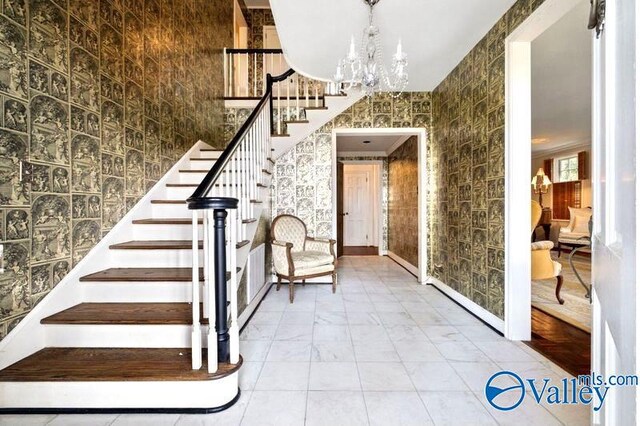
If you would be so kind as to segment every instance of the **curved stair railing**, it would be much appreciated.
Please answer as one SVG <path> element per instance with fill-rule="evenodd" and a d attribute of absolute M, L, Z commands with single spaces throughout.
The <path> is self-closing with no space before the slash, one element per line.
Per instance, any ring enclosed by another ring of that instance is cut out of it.
<path fill-rule="evenodd" d="M 206 335 L 207 359 L 209 373 L 216 372 L 219 362 L 237 364 L 240 360 L 237 293 L 238 273 L 243 265 L 238 265 L 236 248 L 239 241 L 244 241 L 248 236 L 246 225 L 253 215 L 253 204 L 258 202 L 260 189 L 265 187 L 263 177 L 271 175 L 271 140 L 272 130 L 278 127 L 274 124 L 273 95 L 274 85 L 283 82 L 293 75 L 292 69 L 275 78 L 268 74 L 265 93 L 255 108 L 194 192 L 187 200 L 188 207 L 192 212 L 193 239 L 192 290 L 193 327 L 192 332 L 192 369 L 202 368 L 202 339 L 203 319 L 210 319 Z M 202 237 L 203 265 L 199 265 L 199 226 L 201 222 L 203 227 Z"/>

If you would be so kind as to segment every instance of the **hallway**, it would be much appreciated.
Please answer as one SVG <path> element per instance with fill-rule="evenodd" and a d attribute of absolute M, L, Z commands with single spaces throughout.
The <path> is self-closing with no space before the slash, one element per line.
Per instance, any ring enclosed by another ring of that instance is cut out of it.
<path fill-rule="evenodd" d="M 239 425 L 338 425 L 513 424 L 525 419 L 531 424 L 588 424 L 590 408 L 582 406 L 538 406 L 529 394 L 519 409 L 509 412 L 499 412 L 488 405 L 483 393 L 487 378 L 504 368 L 534 378 L 550 377 L 554 383 L 569 375 L 523 344 L 506 341 L 431 286 L 418 286 L 410 274 L 386 257 L 344 257 L 340 259 L 338 293 L 332 294 L 329 285 L 296 286 L 295 304 L 289 304 L 286 286 L 277 292 L 272 288 L 242 333 L 241 352 L 245 361 L 241 371 L 241 398 L 236 405 L 221 413 L 206 415 L 35 416 L 28 418 L 35 424 L 99 424 L 138 424 L 149 421 L 155 425 Z M 0 424 L 8 424 L 17 417 L 0 417 Z"/>

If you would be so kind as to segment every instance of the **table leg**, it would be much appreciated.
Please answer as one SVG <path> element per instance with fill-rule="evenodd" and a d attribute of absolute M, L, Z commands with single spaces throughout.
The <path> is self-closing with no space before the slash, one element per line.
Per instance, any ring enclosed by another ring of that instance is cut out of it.
<path fill-rule="evenodd" d="M 571 252 L 569 255 L 569 263 L 575 275 L 579 281 L 581 285 L 585 288 L 586 292 L 585 297 L 590 299 L 591 302 L 591 286 L 586 285 L 581 277 L 578 272 L 573 262 L 573 258 L 576 253 L 580 248 L 584 248 L 584 246 L 579 246 L 581 247 L 575 247 Z"/>

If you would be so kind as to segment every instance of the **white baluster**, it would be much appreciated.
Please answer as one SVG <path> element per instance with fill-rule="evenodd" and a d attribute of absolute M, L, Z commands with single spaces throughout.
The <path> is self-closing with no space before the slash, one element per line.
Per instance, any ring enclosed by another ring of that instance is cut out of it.
<path fill-rule="evenodd" d="M 315 89 L 315 107 L 318 107 L 319 105 L 319 97 L 318 88 L 318 84 L 317 81 L 314 85 Z"/>
<path fill-rule="evenodd" d="M 300 120 L 300 95 L 299 97 L 300 90 L 299 85 L 300 87 L 299 77 L 298 73 L 295 76 L 295 82 L 296 102 L 296 120 Z"/>
<path fill-rule="evenodd" d="M 253 84 L 254 82 L 253 89 L 253 96 L 255 97 L 259 96 L 257 94 L 257 57 L 258 55 L 257 54 L 253 54 L 254 62 L 254 73 Z"/>
<path fill-rule="evenodd" d="M 264 52 L 262 55 L 262 65 L 263 69 L 262 76 L 262 95 L 263 97 L 266 91 L 266 81 L 267 67 L 266 56 Z"/>
<path fill-rule="evenodd" d="M 289 79 L 287 79 L 286 82 L 287 93 L 286 98 L 287 117 L 287 121 L 291 121 L 291 116 L 290 97 L 290 87 L 291 85 Z"/>
<path fill-rule="evenodd" d="M 277 133 L 278 135 L 282 134 L 282 119 L 281 98 L 280 100 L 281 92 L 281 87 L 280 83 L 276 83 L 277 87 L 277 100 L 278 98 L 277 107 L 276 117 L 277 121 Z"/>
<path fill-rule="evenodd" d="M 216 309 L 215 306 L 215 290 L 212 288 L 208 295 L 209 301 L 209 324 L 207 337 L 208 355 L 207 359 L 208 365 L 208 372 L 213 373 L 217 371 L 218 367 L 217 336 L 215 328 Z M 208 231 L 211 238 L 208 239 L 208 253 L 214 253 L 214 227 L 213 210 L 206 210 Z M 214 286 L 215 280 L 215 262 L 208 262 L 208 273 L 211 285 Z"/>
<path fill-rule="evenodd" d="M 230 343 L 230 364 L 236 364 L 239 362 L 239 330 L 237 320 L 238 313 L 237 298 L 237 272 L 236 268 L 237 260 L 237 252 L 235 248 L 237 241 L 237 237 L 235 224 L 237 220 L 237 214 L 236 210 L 230 210 L 230 221 L 233 225 L 229 227 L 230 229 L 230 242 L 231 248 L 229 257 L 231 266 L 230 271 L 230 292 L 229 296 L 231 315 L 231 321 L 229 329 Z"/>
<path fill-rule="evenodd" d="M 305 103 L 306 107 L 309 107 L 310 100 L 309 85 L 309 80 L 308 78 L 304 78 L 305 86 L 304 94 L 305 94 L 306 101 Z"/>
<path fill-rule="evenodd" d="M 199 298 L 200 290 L 200 282 L 198 258 L 198 211 L 193 209 L 192 216 L 192 225 L 193 229 L 192 236 L 193 239 L 192 244 L 192 305 L 192 334 L 191 338 L 192 342 L 192 369 L 197 370 L 202 367 L 202 338 L 200 328 L 200 302 Z"/>
<path fill-rule="evenodd" d="M 228 86 L 228 69 L 229 67 L 228 62 L 227 51 L 225 47 L 223 50 L 223 70 L 224 80 L 225 96 L 228 96 L 227 90 Z"/>
<path fill-rule="evenodd" d="M 203 318 L 210 318 L 209 313 L 209 295 L 211 291 L 211 284 L 214 277 L 209 274 L 209 266 L 211 253 L 209 251 L 209 239 L 213 237 L 209 232 L 208 221 L 208 214 L 204 213 L 202 218 L 203 224 L 203 245 L 202 249 L 203 253 L 203 271 L 204 275 L 203 298 Z"/>

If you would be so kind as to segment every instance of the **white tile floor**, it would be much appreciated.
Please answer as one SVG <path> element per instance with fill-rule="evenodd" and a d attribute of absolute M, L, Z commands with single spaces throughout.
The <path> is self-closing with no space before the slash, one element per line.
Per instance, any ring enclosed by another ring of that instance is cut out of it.
<path fill-rule="evenodd" d="M 418 285 L 410 274 L 389 259 L 377 257 L 347 257 L 341 259 L 338 292 L 334 295 L 328 285 L 297 286 L 295 304 L 289 304 L 287 288 L 277 293 L 273 287 L 241 335 L 241 352 L 245 361 L 240 373 L 242 394 L 238 403 L 222 413 L 206 415 L 0 416 L 0 425 L 142 425 L 352 425 L 503 424 L 576 425 L 589 424 L 589 407 L 537 405 L 529 394 L 521 406 L 510 412 L 498 412 L 486 402 L 483 392 L 488 377 L 505 368 L 528 377 L 551 377 L 555 381 L 568 374 L 523 344 L 505 340 L 432 287 Z"/>

